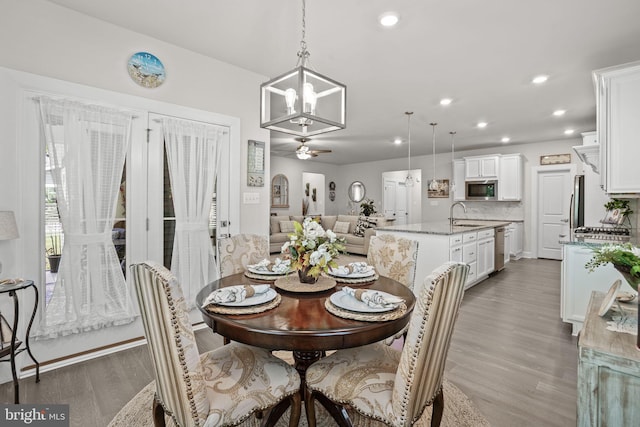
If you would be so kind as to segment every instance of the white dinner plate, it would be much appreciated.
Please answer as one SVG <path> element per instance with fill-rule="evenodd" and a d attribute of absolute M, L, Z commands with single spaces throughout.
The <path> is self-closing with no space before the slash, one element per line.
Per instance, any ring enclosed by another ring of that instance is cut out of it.
<path fill-rule="evenodd" d="M 263 304 L 271 301 L 277 297 L 277 293 L 274 289 L 270 288 L 267 292 L 261 293 L 245 299 L 239 302 L 235 301 L 231 302 L 218 303 L 218 305 L 233 307 L 245 307 Z"/>
<path fill-rule="evenodd" d="M 333 293 L 330 297 L 330 301 L 337 307 L 356 312 L 371 313 L 384 312 L 393 310 L 397 308 L 398 304 L 388 307 L 372 307 L 348 294 L 343 291 Z M 391 295 L 381 291 L 376 291 L 383 295 Z"/>
<path fill-rule="evenodd" d="M 601 305 L 599 312 L 598 311 L 599 316 L 604 316 L 612 306 L 616 298 L 616 295 L 621 285 L 621 280 L 617 279 L 610 288 L 605 297 Z"/>
<path fill-rule="evenodd" d="M 329 270 L 328 273 L 329 275 L 334 277 L 349 278 L 363 278 L 370 277 L 375 275 L 375 270 L 372 269 L 371 271 L 355 273 L 345 274 L 340 274 L 337 272 L 333 270 Z"/>
<path fill-rule="evenodd" d="M 276 272 L 268 270 L 258 269 L 250 267 L 247 267 L 247 270 L 252 273 L 256 274 L 265 275 L 274 275 L 283 276 L 289 274 L 292 270 L 288 270 L 284 273 Z"/>

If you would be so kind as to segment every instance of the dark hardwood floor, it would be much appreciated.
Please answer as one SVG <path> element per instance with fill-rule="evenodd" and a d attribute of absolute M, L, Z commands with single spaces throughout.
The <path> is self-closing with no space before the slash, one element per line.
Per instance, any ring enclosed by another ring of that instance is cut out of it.
<path fill-rule="evenodd" d="M 576 338 L 570 335 L 571 328 L 560 321 L 560 265 L 559 261 L 523 259 L 509 263 L 505 269 L 467 291 L 463 301 L 447 363 L 447 377 L 471 398 L 494 427 L 529 426 L 576 426 L 576 397 L 577 357 Z M 42 374 L 38 385 L 32 377 L 20 380 L 21 401 L 35 403 L 69 403 L 71 426 L 106 426 L 116 413 L 140 390 L 152 380 L 152 370 L 146 345 Z M 202 352 L 222 345 L 222 338 L 206 330 L 197 331 L 198 345 Z M 10 382 L 0 385 L 0 400 L 7 403 L 13 402 L 13 388 Z"/>

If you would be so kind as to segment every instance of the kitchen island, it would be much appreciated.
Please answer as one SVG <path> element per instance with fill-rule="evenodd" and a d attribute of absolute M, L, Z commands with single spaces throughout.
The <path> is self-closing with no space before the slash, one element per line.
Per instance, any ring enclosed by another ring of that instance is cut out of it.
<path fill-rule="evenodd" d="M 495 228 L 508 226 L 510 222 L 501 221 L 457 220 L 452 227 L 448 221 L 426 222 L 422 223 L 381 227 L 376 230 L 376 235 L 389 234 L 418 241 L 418 250 L 415 283 L 421 283 L 428 274 L 447 261 L 457 261 L 466 263 L 470 266 L 469 275 L 464 288 L 468 288 L 487 278 L 495 269 Z"/>

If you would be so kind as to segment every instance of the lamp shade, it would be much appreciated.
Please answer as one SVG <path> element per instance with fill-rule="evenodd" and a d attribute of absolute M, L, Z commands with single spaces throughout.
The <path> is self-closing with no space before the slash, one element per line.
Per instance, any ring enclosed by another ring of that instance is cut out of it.
<path fill-rule="evenodd" d="M 0 211 L 0 240 L 6 240 L 15 239 L 19 237 L 18 229 L 14 213 L 13 211 Z"/>
<path fill-rule="evenodd" d="M 298 136 L 305 137 L 346 128 L 346 86 L 316 72 L 300 66 L 261 85 L 261 104 L 260 127 Z"/>

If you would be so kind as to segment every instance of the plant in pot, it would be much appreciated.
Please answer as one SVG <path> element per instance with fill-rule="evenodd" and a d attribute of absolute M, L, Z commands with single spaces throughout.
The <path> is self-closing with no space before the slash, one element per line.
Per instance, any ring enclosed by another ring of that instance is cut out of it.
<path fill-rule="evenodd" d="M 58 273 L 59 265 L 61 257 L 62 241 L 62 236 L 60 232 L 56 232 L 49 235 L 46 241 L 46 251 L 47 257 L 49 264 L 49 268 L 52 273 Z"/>
<path fill-rule="evenodd" d="M 374 204 L 374 201 L 371 199 L 366 198 L 360 205 L 360 215 L 365 216 L 367 217 L 376 213 L 377 211 Z"/>
<path fill-rule="evenodd" d="M 618 199 L 614 198 L 604 204 L 604 208 L 606 209 L 608 214 L 607 217 L 611 216 L 612 219 L 617 218 L 617 224 L 622 224 L 624 220 L 630 216 L 634 212 L 630 207 L 630 200 L 626 200 Z M 604 222 L 610 222 L 609 220 Z"/>

